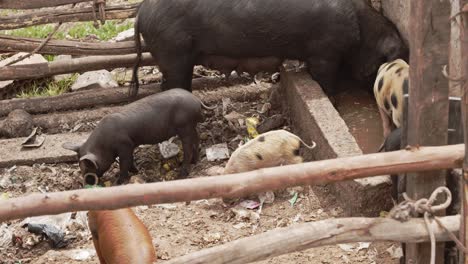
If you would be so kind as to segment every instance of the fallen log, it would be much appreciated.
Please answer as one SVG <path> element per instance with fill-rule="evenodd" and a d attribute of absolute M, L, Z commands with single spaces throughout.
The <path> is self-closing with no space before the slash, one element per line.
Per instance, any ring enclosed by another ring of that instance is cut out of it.
<path fill-rule="evenodd" d="M 37 53 L 42 54 L 48 54 L 59 55 L 63 54 L 74 55 L 123 55 L 135 53 L 135 46 L 134 41 L 127 41 L 111 43 L 112 42 L 102 42 L 96 43 L 65 40 L 51 40 Z M 0 52 L 30 52 L 40 45 L 43 39 L 37 38 L 31 38 L 19 37 L 4 35 L 0 35 Z M 142 41 L 142 50 L 147 51 L 146 47 Z"/>
<path fill-rule="evenodd" d="M 135 54 L 129 54 L 127 55 L 97 56 L 92 56 L 67 60 L 55 61 L 47 63 L 42 63 L 19 65 L 14 65 L 2 67 L 0 73 L 0 81 L 11 80 L 20 80 L 40 78 L 48 77 L 60 74 L 90 71 L 104 69 L 113 69 L 123 67 L 131 67 L 135 64 L 136 56 Z M 150 65 L 157 65 L 149 53 L 143 53 L 142 59 L 140 64 L 141 66 Z"/>
<path fill-rule="evenodd" d="M 343 243 L 366 242 L 429 242 L 429 234 L 422 218 L 411 219 L 407 222 L 401 222 L 388 218 L 339 218 L 337 219 L 330 219 L 314 222 L 295 225 L 291 227 L 277 229 L 253 236 L 236 240 L 222 245 L 209 248 L 170 260 L 166 264 L 190 264 L 199 263 L 222 264 L 243 264 L 262 260 L 292 252 L 305 250 L 311 248 Z M 460 223 L 460 215 L 439 218 L 452 234 L 458 231 Z M 437 241 L 449 241 L 450 239 L 446 232 L 433 220 L 431 226 Z"/>
<path fill-rule="evenodd" d="M 461 168 L 464 155 L 464 144 L 437 147 L 412 147 L 405 150 L 310 162 L 299 164 L 263 169 L 242 173 L 217 176 L 134 185 L 119 186 L 106 188 L 73 190 L 69 191 L 48 193 L 36 193 L 21 197 L 5 200 L 0 203 L 0 222 L 31 216 L 54 214 L 76 211 L 116 209 L 144 205 L 179 202 L 220 197 L 228 198 L 241 197 L 255 193 L 301 185 L 315 185 L 379 175 L 394 174 L 405 172 L 426 171 L 438 169 Z"/>
<path fill-rule="evenodd" d="M 88 90 L 62 94 L 57 96 L 31 98 L 27 99 L 13 99 L 0 101 L 0 117 L 8 115 L 12 111 L 16 109 L 22 109 L 30 114 L 49 113 L 57 111 L 64 111 L 90 108 L 98 106 L 125 103 L 131 101 L 128 96 L 128 87 L 123 87 L 119 88 L 103 89 Z M 231 78 L 229 82 L 225 81 L 220 78 L 208 77 L 198 78 L 193 80 L 192 90 L 220 88 L 222 86 L 227 86 L 215 91 L 194 91 L 195 94 L 204 98 L 204 102 L 209 103 L 220 101 L 224 97 L 228 97 L 240 100 L 257 100 L 261 94 L 269 90 L 270 84 L 258 85 L 254 86 L 248 85 L 244 85 L 237 89 L 233 89 L 228 86 L 251 83 L 250 79 L 241 77 L 237 78 Z M 142 98 L 160 91 L 159 84 L 143 85 L 136 99 Z"/>
<path fill-rule="evenodd" d="M 36 127 L 41 127 L 43 132 L 49 134 L 63 133 L 64 127 L 72 128 L 80 123 L 93 122 L 98 121 L 107 114 L 119 111 L 122 106 L 114 106 L 112 107 L 104 107 L 96 109 L 67 112 L 49 113 L 32 116 L 32 124 Z M 266 94 L 269 90 L 270 85 L 256 85 L 255 86 L 247 85 L 237 85 L 233 87 L 219 87 L 214 91 L 194 91 L 192 92 L 205 103 L 210 104 L 221 102 L 223 98 L 229 98 L 234 101 L 253 101 L 258 100 L 261 96 Z M 61 102 L 61 105 L 78 107 L 76 109 L 83 109 L 85 104 L 89 106 L 90 101 L 95 102 L 91 93 L 88 93 L 90 100 L 83 96 L 76 100 L 70 97 L 65 99 L 70 105 L 65 102 Z M 140 94 L 141 97 L 152 94 L 159 91 L 159 87 L 153 89 L 146 87 L 143 94 Z M 115 103 L 116 100 L 114 96 L 104 98 L 100 103 L 105 104 L 108 98 Z M 6 124 L 4 120 L 0 120 L 0 133 Z M 209 83 L 205 78 L 204 82 L 198 82 L 198 86 Z M 107 90 L 108 93 L 114 93 L 112 90 Z M 12 166 L 16 164 L 6 164 L 6 166 Z M 38 105 L 47 104 L 38 102 Z M 239 82 L 243 81 L 241 78 Z"/>
<path fill-rule="evenodd" d="M 63 5 L 79 3 L 84 2 L 90 2 L 93 0 L 39 0 L 29 1 L 7 0 L 1 0 L 0 3 L 0 9 L 31 9 L 47 7 L 51 7 Z"/>
<path fill-rule="evenodd" d="M 0 30 L 7 30 L 32 26 L 37 25 L 52 23 L 78 22 L 81 21 L 93 21 L 95 18 L 94 8 L 93 6 L 78 8 L 60 9 L 41 11 L 36 11 L 28 13 L 16 15 L 5 16 L 0 19 Z M 105 20 L 124 19 L 135 17 L 139 4 L 140 3 L 134 4 L 105 6 Z"/>

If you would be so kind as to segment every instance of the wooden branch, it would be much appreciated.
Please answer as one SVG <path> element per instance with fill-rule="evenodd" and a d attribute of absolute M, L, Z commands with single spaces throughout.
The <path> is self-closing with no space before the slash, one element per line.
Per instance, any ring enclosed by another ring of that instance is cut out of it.
<path fill-rule="evenodd" d="M 87 210 L 115 209 L 143 205 L 179 202 L 220 197 L 233 198 L 270 190 L 276 190 L 299 185 L 315 185 L 379 175 L 394 174 L 406 171 L 410 172 L 461 167 L 464 154 L 464 144 L 439 147 L 424 147 L 385 153 L 381 153 L 318 161 L 272 168 L 267 168 L 254 171 L 236 174 L 171 181 L 138 185 L 119 186 L 99 189 L 85 189 L 51 193 L 36 193 L 21 197 L 5 200 L 0 203 L 0 222 L 32 216 Z"/>
<path fill-rule="evenodd" d="M 67 73 L 81 72 L 105 69 L 113 69 L 123 67 L 131 67 L 135 63 L 136 55 L 134 54 L 127 55 L 99 56 L 92 56 L 67 60 L 54 61 L 47 63 L 26 64 L 22 65 L 16 65 L 1 67 L 0 76 L 0 81 L 9 80 L 20 80 L 40 78 L 49 77 L 55 75 Z M 149 53 L 144 53 L 140 65 L 144 66 L 147 65 L 157 65 Z"/>
<path fill-rule="evenodd" d="M 62 54 L 77 55 L 118 55 L 131 54 L 135 52 L 135 46 L 134 41 L 128 41 L 112 43 L 108 42 L 92 43 L 88 42 L 61 40 L 51 40 L 41 49 L 40 54 L 51 54 L 58 55 Z M 44 40 L 37 38 L 30 38 L 9 36 L 0 34 L 0 52 L 31 52 Z M 147 51 L 146 47 L 142 41 L 142 47 L 143 51 Z"/>
<path fill-rule="evenodd" d="M 368 242 L 423 242 L 428 241 L 429 235 L 423 219 L 412 219 L 403 223 L 387 218 L 339 218 L 301 224 L 285 228 L 280 228 L 257 235 L 240 239 L 221 245 L 209 248 L 170 260 L 166 264 L 192 264 L 199 263 L 222 264 L 241 264 L 254 262 L 297 251 L 318 247 L 343 243 Z M 460 222 L 460 215 L 440 218 L 443 224 L 448 227 L 451 232 L 457 232 Z M 450 241 L 448 234 L 433 221 L 431 226 L 438 241 Z"/>
<path fill-rule="evenodd" d="M 31 9 L 47 7 L 51 7 L 70 4 L 85 2 L 90 2 L 93 0 L 40 0 L 28 1 L 8 0 L 1 0 L 0 3 L 0 9 Z"/>
<path fill-rule="evenodd" d="M 407 144 L 412 145 L 429 146 L 446 145 L 448 141 L 448 111 L 449 107 L 448 100 L 449 94 L 448 81 L 441 72 L 440 65 L 448 64 L 447 47 L 450 37 L 450 32 L 448 20 L 450 16 L 450 2 L 437 0 L 412 0 L 410 4 L 410 19 L 409 23 L 412 34 L 410 38 L 410 80 L 407 135 Z M 408 174 L 406 178 L 406 191 L 411 198 L 416 199 L 427 198 L 437 187 L 446 185 L 445 177 L 447 172 L 438 170 L 421 173 Z M 430 263 L 431 249 L 429 242 L 419 244 L 406 244 L 406 263 Z M 437 243 L 435 263 L 444 263 L 444 243 Z M 438 215 L 445 215 L 444 211 Z"/>
<path fill-rule="evenodd" d="M 60 27 L 62 24 L 63 23 L 58 23 L 53 30 L 53 31 L 48 34 L 47 38 L 46 38 L 41 42 L 39 46 L 37 46 L 34 50 L 27 54 L 9 62 L 3 66 L 7 66 L 12 65 L 25 59 L 28 58 L 33 55 L 40 51 L 47 43 L 57 31 Z"/>
<path fill-rule="evenodd" d="M 43 24 L 54 23 L 76 22 L 83 21 L 94 21 L 93 5 L 88 7 L 68 9 L 60 9 L 41 11 L 36 11 L 25 14 L 6 16 L 0 19 L 0 30 L 6 30 L 26 27 Z M 139 4 L 140 3 L 120 5 L 105 6 L 106 20 L 121 19 L 125 19 L 135 17 Z"/>
<path fill-rule="evenodd" d="M 128 93 L 128 87 L 120 87 L 122 88 L 101 89 L 81 91 L 54 96 L 23 99 L 0 100 L 0 117 L 5 116 L 15 109 L 22 109 L 31 114 L 47 113 L 96 107 L 97 106 L 115 104 L 129 102 Z M 247 85 L 234 89 L 228 86 L 251 83 L 248 78 L 233 78 L 229 83 L 219 78 L 205 77 L 194 79 L 192 85 L 193 90 L 227 86 L 220 91 L 204 91 L 199 93 L 205 100 L 206 103 L 218 102 L 224 97 L 241 100 L 257 100 L 262 92 L 267 92 L 268 86 L 253 86 Z M 136 99 L 142 98 L 160 91 L 159 84 L 151 84 L 149 85 L 143 85 L 142 93 Z"/>

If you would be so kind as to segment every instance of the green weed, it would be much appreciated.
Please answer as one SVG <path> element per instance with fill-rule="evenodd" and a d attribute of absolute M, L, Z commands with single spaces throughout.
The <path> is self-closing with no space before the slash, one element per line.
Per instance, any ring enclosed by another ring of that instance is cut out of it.
<path fill-rule="evenodd" d="M 79 74 L 75 74 L 68 78 L 64 79 L 56 82 L 52 80 L 48 82 L 44 85 L 40 85 L 37 83 L 32 83 L 31 88 L 26 91 L 22 91 L 21 93 L 16 96 L 19 98 L 29 98 L 33 97 L 54 96 L 59 95 L 69 90 L 71 86 L 75 81 Z"/>

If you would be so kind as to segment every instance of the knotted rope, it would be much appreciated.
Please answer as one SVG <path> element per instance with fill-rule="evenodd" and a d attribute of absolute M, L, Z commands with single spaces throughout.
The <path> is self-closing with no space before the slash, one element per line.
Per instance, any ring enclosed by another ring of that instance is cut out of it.
<path fill-rule="evenodd" d="M 403 193 L 404 201 L 393 208 L 390 213 L 389 216 L 394 219 L 403 222 L 408 221 L 411 217 L 419 214 L 423 214 L 426 227 L 430 236 L 431 248 L 431 259 L 430 264 L 435 264 L 435 249 L 436 239 L 431 225 L 430 218 L 434 219 L 437 224 L 441 227 L 456 244 L 459 249 L 466 253 L 468 253 L 467 249 L 463 245 L 457 238 L 457 237 L 448 230 L 434 214 L 439 211 L 445 210 L 451 203 L 452 199 L 452 195 L 449 189 L 445 186 L 441 186 L 434 190 L 434 192 L 430 195 L 429 199 L 423 198 L 418 200 L 414 200 L 408 197 L 407 193 Z M 443 194 L 446 194 L 446 201 L 437 205 L 433 205 L 439 194 Z"/>

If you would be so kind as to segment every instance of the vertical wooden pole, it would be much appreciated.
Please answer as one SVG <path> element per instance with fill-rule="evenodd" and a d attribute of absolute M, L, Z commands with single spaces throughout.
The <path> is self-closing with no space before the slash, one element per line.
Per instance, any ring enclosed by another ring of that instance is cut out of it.
<path fill-rule="evenodd" d="M 465 157 L 463 165 L 463 185 L 462 199 L 463 203 L 462 210 L 462 225 L 460 229 L 460 234 L 461 238 L 464 242 L 465 247 L 468 247 L 468 146 L 468 77 L 468 13 L 464 12 L 461 16 L 461 35 L 460 39 L 461 43 L 462 63 L 462 72 L 463 74 L 461 78 L 462 82 L 462 116 L 464 132 L 465 152 Z M 462 9 L 468 11 L 468 0 L 462 1 L 464 8 Z M 468 256 L 465 254 L 463 263 L 468 264 Z"/>
<path fill-rule="evenodd" d="M 450 2 L 437 0 L 411 0 L 409 25 L 411 34 L 410 39 L 410 80 L 407 133 L 407 144 L 414 146 L 434 146 L 447 144 L 448 116 L 448 82 L 441 72 L 442 66 L 447 64 L 448 60 L 447 51 L 450 33 L 449 28 Z M 412 173 L 407 176 L 406 190 L 409 196 L 415 199 L 428 198 L 434 189 L 445 184 L 445 171 L 424 172 L 425 176 L 421 178 L 420 173 Z M 406 263 L 417 264 L 425 264 L 430 263 L 430 243 L 407 243 L 406 248 Z M 437 243 L 436 250 L 436 263 L 444 263 L 444 243 Z"/>

